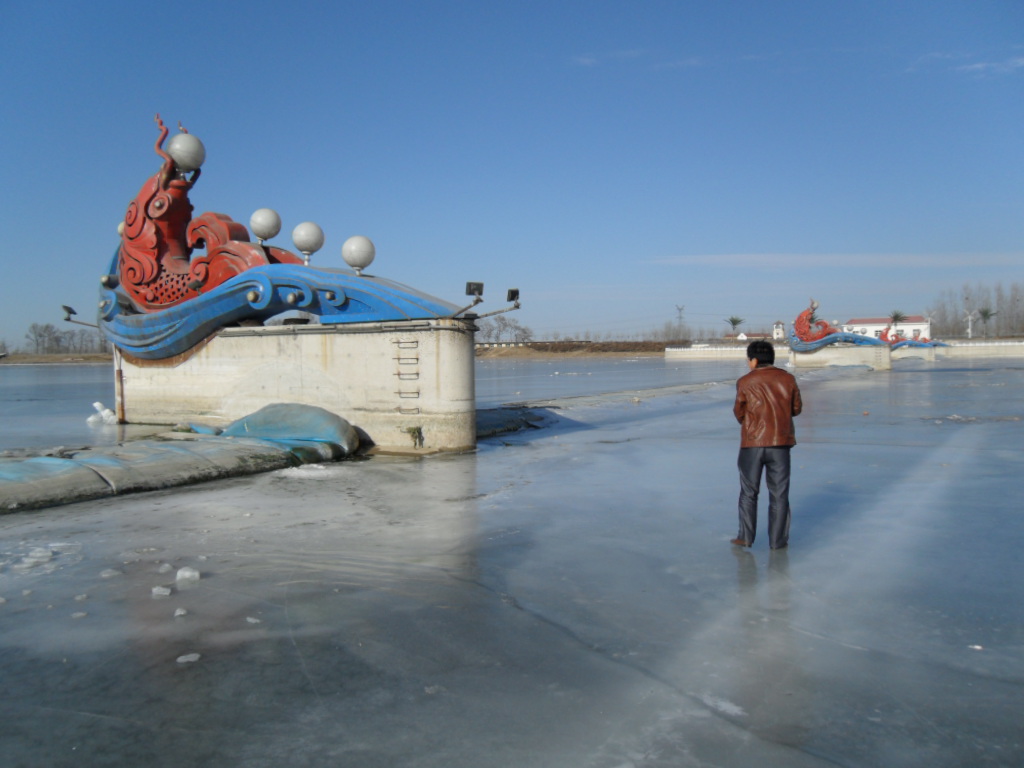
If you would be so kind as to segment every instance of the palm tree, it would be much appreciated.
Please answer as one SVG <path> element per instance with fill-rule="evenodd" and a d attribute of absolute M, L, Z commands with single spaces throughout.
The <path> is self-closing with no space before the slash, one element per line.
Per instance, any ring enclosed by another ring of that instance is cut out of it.
<path fill-rule="evenodd" d="M 741 324 L 745 322 L 745 319 L 737 316 L 731 316 L 723 321 L 726 322 L 730 325 L 734 333 L 735 333 Z"/>
<path fill-rule="evenodd" d="M 893 336 L 897 337 L 896 328 L 899 322 L 906 322 L 907 316 L 905 313 L 899 310 L 893 310 L 890 314 L 889 319 L 893 332 Z"/>
<path fill-rule="evenodd" d="M 988 308 L 980 308 L 977 310 L 977 314 L 984 326 L 984 334 L 987 339 L 987 324 L 990 319 L 998 313 Z"/>

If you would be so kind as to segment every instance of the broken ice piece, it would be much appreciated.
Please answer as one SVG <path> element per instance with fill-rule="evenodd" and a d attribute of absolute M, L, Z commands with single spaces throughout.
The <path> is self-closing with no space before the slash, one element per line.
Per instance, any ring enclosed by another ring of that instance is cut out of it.
<path fill-rule="evenodd" d="M 152 596 L 155 598 L 166 597 L 172 595 L 172 590 L 168 587 L 161 586 L 157 586 L 152 588 Z"/>
<path fill-rule="evenodd" d="M 37 547 L 30 550 L 28 555 L 23 558 L 23 562 L 30 564 L 42 563 L 47 562 L 53 557 L 53 553 L 51 549 L 42 547 Z"/>
<path fill-rule="evenodd" d="M 191 567 L 183 567 L 177 571 L 176 578 L 177 581 L 197 581 L 200 579 L 200 575 L 199 571 Z"/>
<path fill-rule="evenodd" d="M 72 614 L 71 613 L 71 618 L 76 619 L 80 619 L 86 617 L 88 614 L 85 612 L 76 612 Z"/>
<path fill-rule="evenodd" d="M 257 624 L 261 623 L 261 620 L 257 618 L 253 617 L 247 617 L 246 620 L 249 623 L 253 624 Z"/>
<path fill-rule="evenodd" d="M 173 567 L 168 563 L 163 563 L 158 567 L 157 572 L 161 574 L 167 573 L 171 571 Z"/>
<path fill-rule="evenodd" d="M 201 658 L 201 654 L 197 653 L 190 653 L 178 657 L 176 661 L 181 664 L 188 663 L 196 662 Z"/>
<path fill-rule="evenodd" d="M 188 611 L 186 609 L 178 607 L 174 613 L 174 617 L 176 618 L 187 615 Z"/>
<path fill-rule="evenodd" d="M 99 574 L 101 578 L 107 579 L 122 575 L 122 572 L 116 569 L 105 569 Z"/>

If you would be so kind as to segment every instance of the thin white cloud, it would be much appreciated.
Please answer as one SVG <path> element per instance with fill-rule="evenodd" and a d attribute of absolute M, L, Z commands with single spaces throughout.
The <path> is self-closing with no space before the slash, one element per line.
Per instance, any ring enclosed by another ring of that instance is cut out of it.
<path fill-rule="evenodd" d="M 1014 73 L 1024 68 L 1024 56 L 1018 56 L 1006 59 L 1002 61 L 988 62 L 982 62 L 961 66 L 956 68 L 957 71 L 975 74 L 987 74 L 1002 75 Z"/>
<path fill-rule="evenodd" d="M 918 269 L 943 269 L 991 267 L 1018 266 L 1024 261 L 1024 252 L 999 252 L 995 253 L 811 253 L 803 254 L 781 253 L 750 253 L 682 255 L 654 258 L 641 262 L 649 265 L 690 267 L 695 266 L 710 266 L 734 269 L 764 269 L 797 268 L 838 269 L 861 268 L 890 269 L 894 267 Z"/>
<path fill-rule="evenodd" d="M 961 73 L 980 75 L 1010 75 L 1024 70 L 1024 56 L 1015 54 L 996 60 L 979 60 L 975 54 L 961 53 L 948 53 L 934 52 L 922 56 L 907 68 L 907 72 L 937 71 L 949 71 Z"/>
<path fill-rule="evenodd" d="M 963 61 L 971 57 L 965 53 L 932 52 L 921 56 L 906 68 L 908 72 L 914 72 L 935 69 L 949 69 L 950 62 L 956 62 Z"/>
<path fill-rule="evenodd" d="M 643 57 L 647 55 L 646 51 L 642 49 L 628 49 L 616 51 L 610 54 L 611 57 L 616 59 L 623 60 L 635 59 Z"/>
<path fill-rule="evenodd" d="M 687 57 L 662 61 L 656 61 L 656 56 L 644 49 L 623 49 L 599 54 L 588 53 L 571 56 L 570 61 L 572 65 L 582 67 L 595 67 L 607 64 L 612 65 L 617 63 L 622 64 L 636 62 L 656 70 L 693 68 L 704 66 L 706 62 L 698 57 Z"/>
<path fill-rule="evenodd" d="M 702 67 L 705 63 L 703 59 L 695 56 L 681 59 L 672 60 L 657 64 L 655 68 L 660 70 L 677 69 L 685 69 Z"/>

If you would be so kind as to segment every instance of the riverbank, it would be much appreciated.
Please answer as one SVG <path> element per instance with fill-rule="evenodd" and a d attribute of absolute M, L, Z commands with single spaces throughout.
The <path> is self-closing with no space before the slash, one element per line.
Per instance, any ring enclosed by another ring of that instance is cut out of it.
<path fill-rule="evenodd" d="M 530 342 L 514 346 L 485 346 L 478 344 L 476 348 L 476 356 L 482 358 L 557 358 L 663 356 L 666 346 L 687 344 L 689 342 L 675 341 L 671 342 L 657 341 L 603 342 L 587 342 L 568 341 L 564 342 Z"/>
<path fill-rule="evenodd" d="M 32 354 L 16 352 L 7 355 L 0 360 L 0 366 L 5 365 L 73 364 L 89 364 L 112 363 L 113 358 L 111 353 L 71 353 L 49 354 Z"/>

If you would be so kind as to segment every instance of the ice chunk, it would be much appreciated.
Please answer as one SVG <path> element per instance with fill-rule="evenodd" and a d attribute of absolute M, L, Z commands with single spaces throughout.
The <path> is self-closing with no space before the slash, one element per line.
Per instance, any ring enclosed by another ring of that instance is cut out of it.
<path fill-rule="evenodd" d="M 190 653 L 178 657 L 176 661 L 180 664 L 188 663 L 192 663 L 197 661 L 201 658 L 201 654 L 197 653 Z"/>
<path fill-rule="evenodd" d="M 168 587 L 161 586 L 157 586 L 152 588 L 152 596 L 155 598 L 161 598 L 170 596 L 172 594 L 172 590 Z"/>
<path fill-rule="evenodd" d="M 49 548 L 39 547 L 31 549 L 27 556 L 23 558 L 23 562 L 30 564 L 45 563 L 52 559 L 54 553 Z"/>
<path fill-rule="evenodd" d="M 188 611 L 186 609 L 179 607 L 174 611 L 174 617 L 177 618 L 187 615 Z"/>
<path fill-rule="evenodd" d="M 176 576 L 176 580 L 180 582 L 183 581 L 198 581 L 200 578 L 200 573 L 197 569 L 190 567 L 183 567 L 178 570 Z"/>
<path fill-rule="evenodd" d="M 110 409 L 106 407 L 101 402 L 97 401 L 92 404 L 97 413 L 90 415 L 87 419 L 87 423 L 99 423 L 113 425 L 119 423 L 116 414 Z"/>

